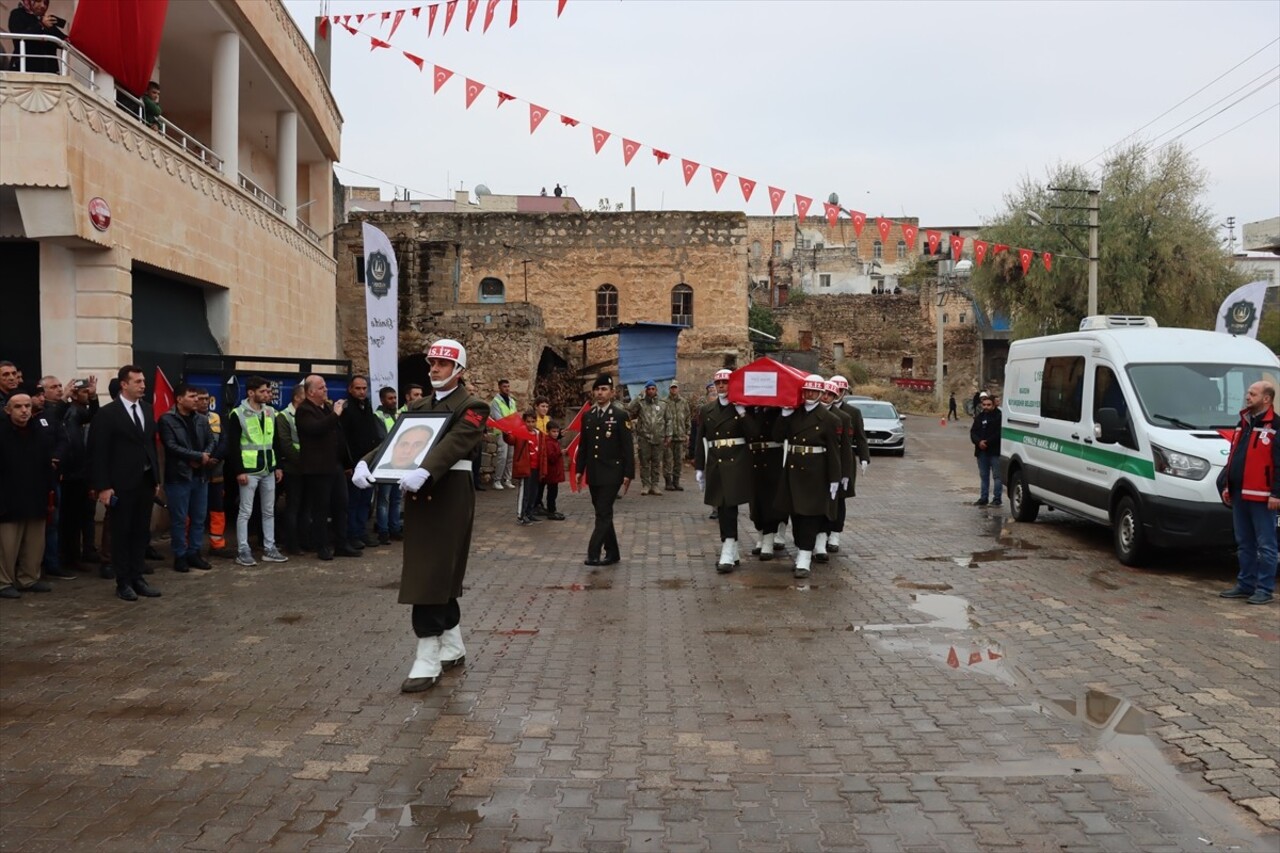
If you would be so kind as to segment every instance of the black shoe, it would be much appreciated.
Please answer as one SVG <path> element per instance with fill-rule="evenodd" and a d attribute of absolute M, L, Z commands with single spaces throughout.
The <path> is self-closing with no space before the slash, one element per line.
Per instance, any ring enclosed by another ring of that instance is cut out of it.
<path fill-rule="evenodd" d="M 164 560 L 163 557 L 157 549 L 153 546 L 147 545 L 145 552 L 145 559 L 149 560 L 158 561 Z"/>
<path fill-rule="evenodd" d="M 404 537 L 403 532 L 393 532 L 390 534 L 393 541 L 403 541 Z"/>
<path fill-rule="evenodd" d="M 718 510 L 714 510 L 710 513 L 709 518 L 714 520 L 719 518 L 718 517 Z"/>
<path fill-rule="evenodd" d="M 481 485 L 474 486 L 474 491 L 481 492 L 489 490 L 485 486 Z"/>
<path fill-rule="evenodd" d="M 234 560 L 238 556 L 238 552 L 227 547 L 223 547 L 210 550 L 209 555 L 217 558 Z"/>
<path fill-rule="evenodd" d="M 332 550 L 326 548 L 324 549 L 320 549 L 317 553 L 317 558 L 323 561 L 330 561 L 334 559 L 334 554 Z"/>
<path fill-rule="evenodd" d="M 600 561 L 600 565 L 605 566 L 615 564 L 620 562 L 620 555 L 607 555 Z"/>
<path fill-rule="evenodd" d="M 28 586 L 19 588 L 23 592 L 50 592 L 53 590 L 53 586 L 46 581 L 40 580 Z"/>
<path fill-rule="evenodd" d="M 205 559 L 198 554 L 189 554 L 186 559 L 188 565 L 192 568 L 203 570 L 209 570 L 213 567 Z"/>
<path fill-rule="evenodd" d="M 381 544 L 386 544 L 378 537 L 371 534 L 362 538 L 362 543 L 368 547 L 376 547 Z"/>
<path fill-rule="evenodd" d="M 583 564 L 589 566 L 599 566 L 603 564 L 600 559 L 592 557 L 587 557 L 589 558 L 585 559 Z"/>
<path fill-rule="evenodd" d="M 0 588 L 0 598 L 11 599 L 21 599 L 21 591 L 12 585 L 6 585 Z"/>
<path fill-rule="evenodd" d="M 99 573 L 100 578 L 105 579 L 112 580 L 116 578 L 113 568 L 108 564 L 100 564 Z"/>
<path fill-rule="evenodd" d="M 384 533 L 379 535 L 377 541 L 379 546 L 385 546 L 390 544 L 391 539 L 389 534 Z"/>
<path fill-rule="evenodd" d="M 1254 591 L 1253 589 L 1246 590 L 1237 585 L 1232 588 L 1219 593 L 1219 597 L 1226 599 L 1246 599 L 1253 595 Z"/>
<path fill-rule="evenodd" d="M 973 502 L 972 506 L 979 506 L 979 507 L 988 505 L 988 501 L 985 499 L 980 499 Z"/>
<path fill-rule="evenodd" d="M 989 506 L 997 507 L 1002 505 L 1002 501 L 999 499 L 990 502 Z"/>
<path fill-rule="evenodd" d="M 138 601 L 138 595 L 131 587 L 125 586 L 118 586 L 116 590 L 116 596 L 125 601 L 134 602 Z"/>
<path fill-rule="evenodd" d="M 365 543 L 359 539 L 352 539 L 347 542 L 347 548 L 350 550 L 362 551 L 365 547 Z M 340 551 L 335 551 L 335 553 L 339 553 L 341 555 Z"/>
<path fill-rule="evenodd" d="M 100 553 L 95 549 L 89 549 L 82 554 L 81 561 L 87 563 L 101 563 L 102 559 Z"/>
<path fill-rule="evenodd" d="M 422 692 L 428 690 L 435 685 L 439 680 L 439 676 L 434 677 L 414 678 L 407 678 L 402 682 L 401 689 L 401 693 L 409 693 Z"/>
<path fill-rule="evenodd" d="M 674 483 L 671 490 L 678 491 L 684 491 L 683 487 L 678 483 Z"/>
<path fill-rule="evenodd" d="M 780 542 L 774 542 L 773 549 L 774 552 L 779 552 L 784 550 L 785 546 Z"/>
<path fill-rule="evenodd" d="M 188 573 L 190 570 L 190 566 L 186 557 L 178 557 L 174 559 L 173 568 L 175 572 L 184 573 Z"/>
<path fill-rule="evenodd" d="M 162 592 L 152 587 L 144 580 L 140 578 L 133 583 L 133 590 L 140 596 L 151 598 L 160 597 Z"/>
<path fill-rule="evenodd" d="M 824 551 L 815 551 L 813 553 L 812 558 L 814 562 L 825 563 L 829 562 L 829 555 Z"/>
<path fill-rule="evenodd" d="M 557 511 L 551 512 L 548 516 L 549 520 L 562 521 L 566 519 L 565 515 Z"/>
<path fill-rule="evenodd" d="M 73 572 L 61 567 L 55 567 L 42 572 L 47 577 L 61 579 L 74 579 L 78 576 Z"/>
<path fill-rule="evenodd" d="M 333 554 L 342 557 L 358 557 L 362 556 L 362 552 L 359 550 L 351 547 L 343 546 L 334 549 Z"/>
<path fill-rule="evenodd" d="M 465 665 L 466 658 L 464 654 L 462 657 L 452 660 L 444 661 L 443 659 L 441 662 L 442 671 L 448 671 L 455 668 L 460 667 Z"/>

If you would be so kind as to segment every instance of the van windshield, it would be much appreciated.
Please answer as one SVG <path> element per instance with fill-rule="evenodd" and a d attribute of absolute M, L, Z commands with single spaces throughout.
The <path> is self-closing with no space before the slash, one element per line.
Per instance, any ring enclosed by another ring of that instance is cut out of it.
<path fill-rule="evenodd" d="M 1247 387 L 1260 380 L 1277 381 L 1277 370 L 1273 367 L 1225 364 L 1161 364 L 1131 364 L 1127 371 L 1147 421 L 1155 426 L 1166 428 L 1195 429 L 1233 428 L 1237 423 Z"/>

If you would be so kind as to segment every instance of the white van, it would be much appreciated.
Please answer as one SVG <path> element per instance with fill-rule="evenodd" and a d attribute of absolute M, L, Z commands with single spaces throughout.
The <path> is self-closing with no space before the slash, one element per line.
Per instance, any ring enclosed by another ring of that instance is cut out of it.
<path fill-rule="evenodd" d="M 1280 361 L 1269 348 L 1253 339 L 1200 330 L 1161 328 L 1150 317 L 1085 317 L 1078 332 L 1022 340 L 1011 343 L 1005 376 L 1000 467 L 1015 520 L 1033 522 L 1042 504 L 1112 526 L 1116 556 L 1125 565 L 1138 565 L 1153 547 L 1234 545 L 1231 514 L 1217 494 L 1216 479 L 1227 459 L 1230 434 L 1238 422 L 1246 389 L 1258 379 L 1280 380 Z"/>

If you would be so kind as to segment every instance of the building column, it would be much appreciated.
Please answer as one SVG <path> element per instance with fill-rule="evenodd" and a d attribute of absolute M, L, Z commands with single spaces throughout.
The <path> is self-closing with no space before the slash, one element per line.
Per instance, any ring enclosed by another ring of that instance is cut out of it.
<path fill-rule="evenodd" d="M 116 375 L 119 367 L 133 360 L 132 290 L 132 259 L 126 250 L 118 247 L 109 249 L 77 250 L 70 253 L 74 264 L 75 336 L 74 346 L 68 348 L 74 355 L 74 369 L 58 367 L 69 375 L 81 376 L 95 375 L 99 377 L 99 395 L 105 399 L 108 379 Z"/>
<path fill-rule="evenodd" d="M 296 112 L 286 110 L 277 112 L 276 193 L 277 199 L 284 208 L 286 221 L 291 225 L 295 225 L 297 218 L 297 116 Z"/>
<path fill-rule="evenodd" d="M 216 36 L 214 42 L 212 73 L 211 141 L 213 150 L 223 161 L 223 173 L 230 181 L 237 182 L 239 135 L 238 131 L 240 42 L 238 33 L 226 32 Z"/>

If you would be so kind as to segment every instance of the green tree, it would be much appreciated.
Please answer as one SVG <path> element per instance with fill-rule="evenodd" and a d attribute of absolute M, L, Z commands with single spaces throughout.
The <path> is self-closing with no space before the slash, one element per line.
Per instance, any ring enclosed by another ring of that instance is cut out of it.
<path fill-rule="evenodd" d="M 752 303 L 749 308 L 748 326 L 779 339 L 783 331 L 771 308 L 760 304 Z"/>
<path fill-rule="evenodd" d="M 1102 167 L 1099 224 L 1098 304 L 1100 313 L 1151 315 L 1163 326 L 1212 328 L 1220 302 L 1242 279 L 1218 244 L 1212 213 L 1199 200 L 1206 186 L 1205 173 L 1181 147 L 1174 145 L 1153 151 L 1138 145 L 1116 152 Z M 1055 210 L 1055 206 L 1084 206 L 1087 198 L 1083 191 L 1099 181 L 1080 165 L 1060 164 L 1049 170 L 1044 185 L 1027 178 L 1005 197 L 1005 210 L 983 229 L 983 240 L 1012 247 L 1009 252 L 993 256 L 989 248 L 985 265 L 974 268 L 973 286 L 988 307 L 1009 315 L 1017 337 L 1075 330 L 1087 310 L 1088 266 L 1082 255 L 1057 228 L 1032 224 L 1026 213 L 1035 212 L 1045 223 L 1057 223 L 1079 246 L 1087 247 L 1087 214 L 1082 210 Z M 1038 252 L 1029 273 L 1024 275 L 1016 249 L 1024 247 Z M 1052 271 L 1045 271 L 1040 252 L 1053 253 Z"/>

